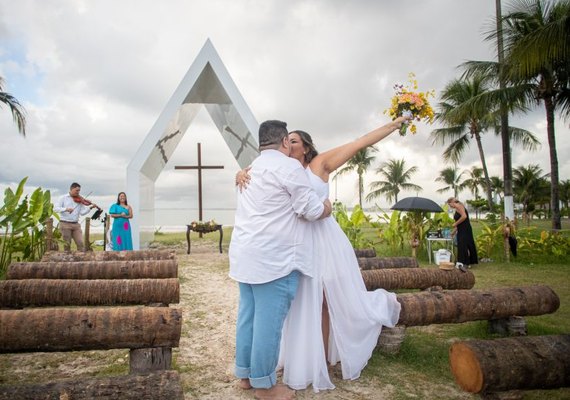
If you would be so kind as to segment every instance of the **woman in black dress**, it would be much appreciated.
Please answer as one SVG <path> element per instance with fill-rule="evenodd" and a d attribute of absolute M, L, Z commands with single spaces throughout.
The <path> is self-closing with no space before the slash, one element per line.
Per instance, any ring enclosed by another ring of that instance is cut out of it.
<path fill-rule="evenodd" d="M 457 234 L 457 260 L 459 264 L 459 268 L 463 270 L 462 266 L 468 268 L 472 265 L 478 263 L 478 257 L 474 237 L 467 210 L 461 202 L 452 196 L 447 202 L 448 205 L 455 210 L 454 218 L 455 222 L 453 226 L 452 236 Z"/>

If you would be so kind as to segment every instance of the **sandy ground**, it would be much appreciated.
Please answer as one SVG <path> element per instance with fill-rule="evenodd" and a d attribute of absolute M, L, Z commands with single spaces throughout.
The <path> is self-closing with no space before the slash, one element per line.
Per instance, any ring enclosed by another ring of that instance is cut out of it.
<path fill-rule="evenodd" d="M 181 292 L 180 304 L 170 306 L 181 308 L 183 313 L 182 335 L 179 348 L 173 350 L 174 366 L 180 373 L 186 399 L 253 399 L 253 391 L 239 389 L 233 375 L 235 324 L 237 309 L 238 292 L 236 283 L 228 277 L 228 256 L 225 248 L 223 254 L 217 253 L 217 243 L 207 240 L 197 240 L 192 242 L 192 255 L 185 255 L 185 242 L 177 246 Z M 103 374 L 119 375 L 128 373 L 128 350 L 63 353 L 0 354 L 0 384 L 14 384 L 32 382 L 44 382 L 81 377 L 91 377 Z M 445 392 L 445 398 L 472 398 L 452 386 L 427 384 L 417 396 L 419 382 L 408 382 L 410 391 L 403 388 L 404 393 L 408 392 L 410 396 L 402 394 L 402 388 L 397 389 L 384 381 L 389 381 L 389 377 L 363 377 L 355 381 L 342 381 L 338 368 L 332 371 L 333 382 L 337 389 L 316 394 L 310 389 L 297 392 L 296 399 L 372 399 L 437 398 Z"/>

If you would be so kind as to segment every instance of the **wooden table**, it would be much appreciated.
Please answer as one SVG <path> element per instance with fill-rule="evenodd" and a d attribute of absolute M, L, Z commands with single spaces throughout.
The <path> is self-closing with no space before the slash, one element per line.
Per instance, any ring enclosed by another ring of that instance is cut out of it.
<path fill-rule="evenodd" d="M 223 232 L 222 225 L 214 225 L 205 227 L 201 226 L 192 227 L 194 225 L 187 225 L 187 229 L 186 234 L 188 248 L 187 249 L 187 254 L 190 254 L 191 250 L 191 245 L 190 232 L 193 231 L 200 233 L 205 233 L 203 234 L 219 231 L 220 236 L 219 237 L 219 252 L 222 253 L 222 248 Z"/>

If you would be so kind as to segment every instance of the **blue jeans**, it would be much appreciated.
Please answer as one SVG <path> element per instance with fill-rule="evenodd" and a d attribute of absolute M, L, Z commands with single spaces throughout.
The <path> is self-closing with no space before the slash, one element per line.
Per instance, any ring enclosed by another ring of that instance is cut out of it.
<path fill-rule="evenodd" d="M 249 378 L 251 385 L 255 388 L 270 388 L 276 384 L 276 374 L 283 324 L 296 293 L 299 279 L 299 271 L 294 271 L 288 275 L 265 284 L 251 284 L 239 283 L 240 298 L 237 321 L 236 338 L 236 364 L 235 373 L 238 378 Z"/>

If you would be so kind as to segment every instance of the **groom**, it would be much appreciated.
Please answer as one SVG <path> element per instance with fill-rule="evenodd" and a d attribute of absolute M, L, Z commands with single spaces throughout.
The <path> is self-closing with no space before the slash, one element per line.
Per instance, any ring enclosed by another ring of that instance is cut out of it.
<path fill-rule="evenodd" d="M 291 399 L 295 392 L 284 385 L 276 385 L 276 370 L 283 323 L 297 290 L 299 274 L 312 275 L 312 236 L 308 224 L 312 221 L 329 216 L 332 208 L 329 200 L 321 202 L 311 187 L 303 167 L 297 160 L 289 158 L 290 149 L 286 123 L 279 121 L 264 121 L 259 129 L 260 156 L 253 161 L 250 172 L 252 178 L 247 190 L 238 193 L 234 228 L 229 249 L 230 267 L 230 277 L 239 283 L 240 297 L 236 333 L 236 362 L 235 373 L 242 388 L 256 388 L 255 397 L 259 399 Z"/>

